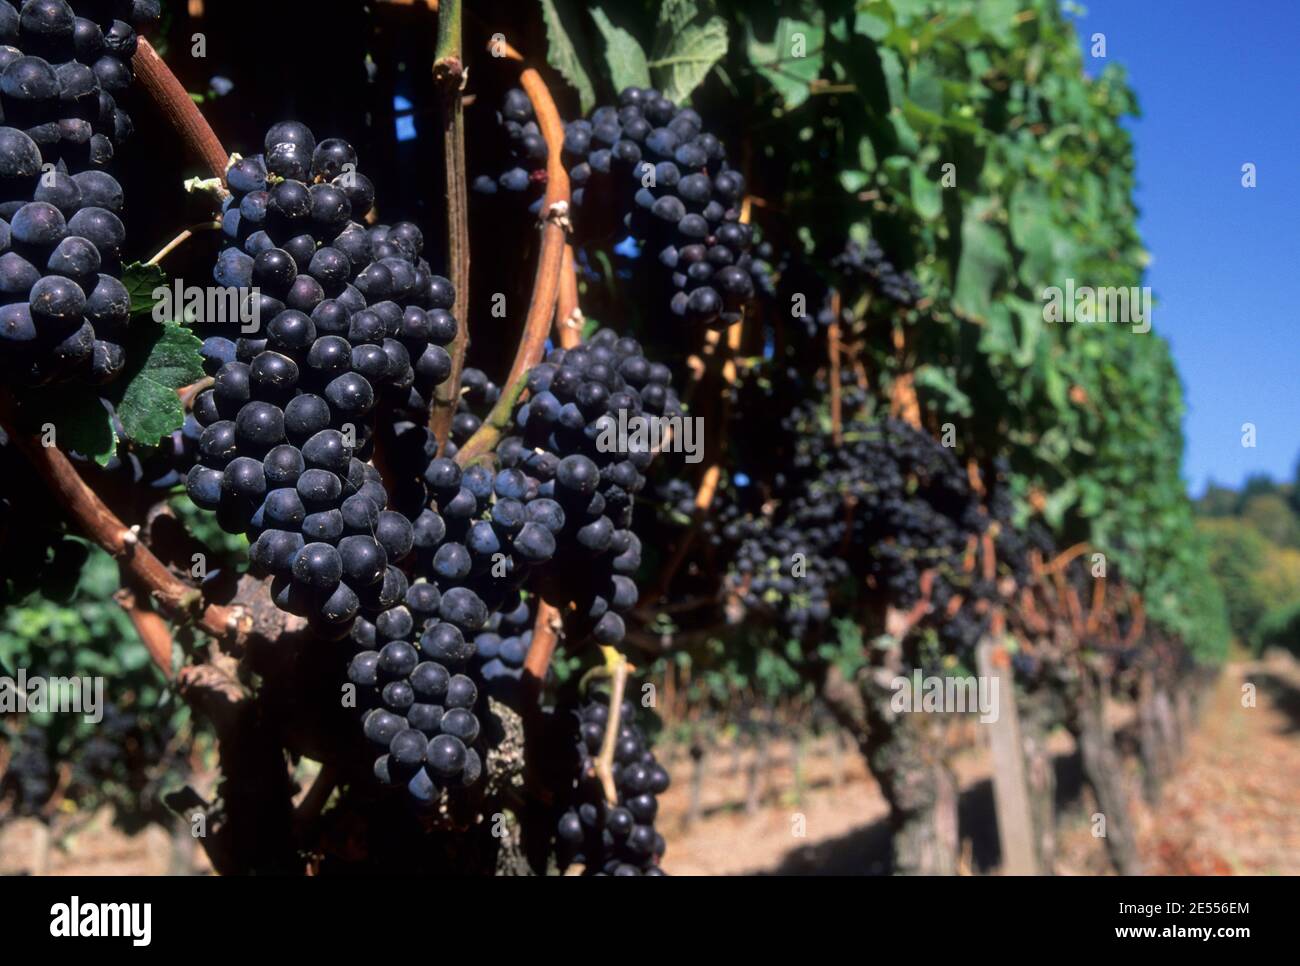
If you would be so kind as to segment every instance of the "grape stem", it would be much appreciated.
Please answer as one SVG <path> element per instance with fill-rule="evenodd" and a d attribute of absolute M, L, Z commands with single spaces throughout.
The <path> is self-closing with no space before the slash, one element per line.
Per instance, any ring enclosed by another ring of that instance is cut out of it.
<path fill-rule="evenodd" d="M 443 128 L 448 270 L 455 294 L 453 313 L 459 324 L 456 335 L 448 349 L 453 364 L 449 376 L 436 390 L 428 424 L 437 439 L 439 456 L 445 448 L 460 395 L 461 375 L 469 340 L 468 324 L 470 249 L 464 123 L 464 89 L 468 74 L 463 63 L 461 0 L 444 0 L 438 11 L 438 27 L 433 78 L 441 100 Z"/>
<path fill-rule="evenodd" d="M 967 471 L 968 481 L 973 492 L 983 501 L 987 494 L 978 462 L 972 457 L 967 464 Z"/>
<path fill-rule="evenodd" d="M 600 751 L 593 763 L 594 774 L 600 781 L 608 804 L 613 808 L 618 805 L 617 792 L 612 770 L 621 722 L 621 711 L 630 664 L 624 656 L 613 647 L 602 646 L 601 651 L 605 660 L 604 667 L 596 670 L 611 679 L 611 689 L 607 721 Z"/>
<path fill-rule="evenodd" d="M 464 468 L 493 452 L 504 430 L 509 426 L 514 407 L 521 397 L 526 386 L 526 379 L 520 379 L 511 384 L 503 392 L 483 423 L 457 451 L 454 462 Z"/>
<path fill-rule="evenodd" d="M 200 223 L 185 229 L 170 241 L 144 264 L 151 266 L 158 266 L 165 257 L 192 237 L 198 231 L 217 230 L 222 227 L 222 222 L 214 220 Z"/>
<path fill-rule="evenodd" d="M 548 185 L 543 201 L 542 241 L 531 300 L 522 335 L 502 395 L 485 422 L 457 453 L 456 462 L 465 467 L 485 453 L 494 449 L 508 423 L 511 410 L 524 391 L 529 371 L 541 360 L 557 304 L 564 250 L 567 240 L 570 184 L 561 156 L 564 132 L 558 110 L 540 74 L 532 68 L 525 68 L 520 74 L 520 83 L 530 99 L 548 149 Z M 507 58 L 523 60 L 517 52 L 505 44 Z"/>
<path fill-rule="evenodd" d="M 1040 634 L 1046 632 L 1049 624 L 1039 612 L 1036 603 L 1034 588 L 1025 587 L 1021 589 L 1020 606 L 1017 613 L 1021 621 L 1034 633 Z"/>
<path fill-rule="evenodd" d="M 1061 572 L 1077 557 L 1087 552 L 1090 548 L 1086 542 L 1080 542 L 1063 551 L 1043 568 L 1043 574 L 1050 575 Z"/>
<path fill-rule="evenodd" d="M 176 391 L 185 410 L 190 411 L 197 396 L 214 385 L 214 377 L 210 376 L 205 377 L 187 386 L 182 387 Z"/>
<path fill-rule="evenodd" d="M 909 610 L 905 611 L 890 606 L 886 608 L 885 625 L 886 634 L 901 642 L 906 638 L 920 621 L 934 609 L 931 597 L 937 573 L 932 568 L 922 572 L 919 581 L 921 596 Z"/>
<path fill-rule="evenodd" d="M 56 446 L 45 446 L 34 437 L 19 431 L 16 404 L 7 392 L 0 392 L 0 425 L 41 476 L 86 535 L 107 552 L 148 592 L 151 599 L 173 618 L 194 620 L 207 632 L 220 639 L 241 641 L 249 629 L 241 609 L 204 603 L 201 592 L 179 580 L 139 539 L 135 531 L 120 520 L 80 477 L 66 456 Z M 170 662 L 158 665 L 165 675 L 171 676 Z"/>
<path fill-rule="evenodd" d="M 158 613 L 141 605 L 134 590 L 129 586 L 124 586 L 113 595 L 114 599 L 124 610 L 153 661 L 167 676 L 171 675 L 173 655 L 173 638 L 169 627 L 166 622 Z"/>
<path fill-rule="evenodd" d="M 230 156 L 188 93 L 148 40 L 140 36 L 137 50 L 131 62 L 143 88 L 164 114 L 186 147 L 199 158 L 213 176 L 224 180 Z"/>
<path fill-rule="evenodd" d="M 1080 637 L 1084 634 L 1085 628 L 1082 607 L 1075 586 L 1066 586 L 1066 598 L 1071 625 L 1076 637 Z"/>
<path fill-rule="evenodd" d="M 1124 641 L 1125 647 L 1131 647 L 1142 637 L 1145 626 L 1145 611 L 1143 602 L 1140 594 L 1133 592 L 1131 608 L 1133 617 L 1129 632 Z"/>
<path fill-rule="evenodd" d="M 547 168 L 548 174 L 547 187 L 543 202 L 542 242 L 531 300 L 522 338 L 506 382 L 509 387 L 527 377 L 528 371 L 540 361 L 557 303 L 564 251 L 567 240 L 570 181 L 561 156 L 564 134 L 563 124 L 551 94 L 540 74 L 534 68 L 525 68 L 520 75 L 520 84 L 530 99 L 548 150 Z"/>
<path fill-rule="evenodd" d="M 897 374 L 890 387 L 890 413 L 892 417 L 901 419 L 914 428 L 921 428 L 921 422 L 919 404 L 915 388 L 914 374 L 910 368 Z M 893 329 L 893 344 L 895 352 L 895 359 L 901 367 L 908 363 L 908 339 L 903 324 L 898 324 Z"/>
<path fill-rule="evenodd" d="M 380 2 L 397 6 L 411 6 L 424 5 L 430 10 L 435 13 L 439 11 L 439 0 L 380 0 Z"/>
<path fill-rule="evenodd" d="M 982 574 L 983 579 L 991 583 L 996 579 L 996 552 L 994 534 L 987 529 L 981 536 L 981 552 Z"/>
<path fill-rule="evenodd" d="M 41 806 L 40 814 L 47 822 L 52 821 L 66 798 L 67 792 L 71 784 L 72 774 L 71 762 L 64 762 L 57 764 L 57 777 L 54 789 L 49 799 Z"/>
<path fill-rule="evenodd" d="M 539 694 L 563 628 L 561 614 L 557 607 L 545 600 L 539 600 L 533 630 L 533 636 L 524 665 L 525 674 L 532 688 Z"/>
<path fill-rule="evenodd" d="M 1096 633 L 1108 615 L 1105 614 L 1106 591 L 1107 580 L 1104 576 L 1094 580 L 1092 596 L 1089 607 L 1085 628 L 1086 632 L 1090 634 Z"/>
<path fill-rule="evenodd" d="M 576 261 L 572 245 L 567 243 L 564 248 L 555 318 L 555 329 L 558 343 L 566 350 L 577 347 L 580 343 L 584 322 L 584 318 L 579 305 Z"/>

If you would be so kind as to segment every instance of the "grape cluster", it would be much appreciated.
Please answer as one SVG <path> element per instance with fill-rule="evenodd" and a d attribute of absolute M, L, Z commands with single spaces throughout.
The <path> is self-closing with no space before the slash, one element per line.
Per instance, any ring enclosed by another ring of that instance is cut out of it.
<path fill-rule="evenodd" d="M 845 559 L 825 553 L 827 549 L 817 545 L 795 525 L 787 523 L 774 525 L 743 541 L 735 553 L 732 585 L 739 593 L 748 611 L 766 611 L 779 618 L 785 637 L 803 640 L 811 629 L 824 625 L 832 614 L 832 595 L 837 585 L 851 575 Z"/>
<path fill-rule="evenodd" d="M 601 645 L 615 646 L 626 636 L 623 615 L 635 605 L 639 594 L 632 577 L 640 566 L 641 542 L 631 528 L 635 497 L 646 484 L 645 473 L 655 456 L 652 436 L 637 432 L 682 415 L 667 366 L 648 362 L 637 342 L 604 328 L 576 348 L 555 350 L 528 374 L 529 398 L 514 412 L 514 435 L 501 440 L 496 452 L 504 471 L 520 474 L 537 497 L 528 501 L 524 513 L 540 522 L 553 538 L 555 565 L 578 607 L 570 635 L 593 637 Z"/>
<path fill-rule="evenodd" d="M 396 423 L 387 456 L 400 484 L 393 502 L 411 521 L 412 545 L 411 570 L 427 578 L 409 586 L 403 600 L 371 619 L 358 618 L 350 636 L 358 650 L 348 668 L 348 679 L 361 688 L 371 706 L 362 720 L 363 731 L 378 753 L 373 772 L 383 785 L 404 786 L 413 803 L 426 807 L 435 801 L 441 790 L 475 785 L 482 772 L 482 755 L 474 746 L 480 735 L 480 694 L 497 669 L 486 672 L 476 650 L 481 635 L 530 619 L 519 589 L 529 574 L 550 560 L 555 550 L 554 517 L 538 494 L 538 484 L 516 469 L 491 470 L 481 463 L 463 469 L 449 456 L 481 423 L 474 411 L 492 405 L 500 391 L 478 370 L 468 369 L 462 374 L 465 387 L 444 456 L 437 456 L 436 440 L 423 423 Z"/>
<path fill-rule="evenodd" d="M 757 229 L 754 234 L 755 242 L 753 250 L 753 257 L 749 263 L 749 269 L 756 295 L 770 301 L 777 297 L 777 267 L 773 264 L 774 250 L 770 242 L 762 239 Z"/>
<path fill-rule="evenodd" d="M 494 473 L 479 463 L 463 471 L 452 458 L 446 456 L 430 458 L 423 478 L 433 504 L 420 509 L 412 524 L 395 512 L 410 533 L 414 571 L 427 577 L 405 589 L 404 598 L 371 619 L 359 618 L 352 629 L 352 640 L 359 649 L 348 668 L 348 679 L 368 692 L 377 704 L 363 719 L 363 731 L 379 753 L 374 772 L 384 785 L 404 784 L 414 802 L 427 806 L 449 784 L 474 785 L 482 771 L 482 758 L 472 746 L 481 732 L 475 708 L 484 676 L 477 655 L 477 636 L 505 620 L 527 620 L 528 612 L 518 589 L 527 576 L 555 554 L 558 503 L 537 497 L 537 484 L 513 468 Z"/>
<path fill-rule="evenodd" d="M 44 159 L 65 173 L 104 167 L 132 132 L 132 121 L 116 102 L 134 83 L 131 61 L 139 41 L 135 28 L 153 23 L 161 13 L 158 0 L 4 0 L 0 5 L 0 99 L 4 123 L 27 134 L 38 146 Z"/>
<path fill-rule="evenodd" d="M 695 512 L 696 490 L 687 480 L 671 477 L 655 481 L 655 499 L 669 512 L 675 514 L 683 521 L 689 521 Z"/>
<path fill-rule="evenodd" d="M 459 445 L 481 426 L 481 413 L 497 401 L 500 390 L 480 371 L 468 367 L 462 374 L 463 390 L 444 455 L 438 457 L 436 440 L 423 421 L 395 423 L 386 452 L 398 484 L 392 503 L 411 520 L 413 542 L 412 571 L 427 578 L 410 586 L 403 602 L 371 619 L 359 618 L 351 634 L 358 649 L 347 674 L 376 704 L 363 719 L 363 730 L 379 754 L 373 770 L 383 785 L 404 785 L 413 803 L 428 807 L 443 789 L 474 785 L 482 772 L 482 755 L 473 746 L 480 733 L 477 699 L 502 666 L 479 659 L 477 643 L 486 635 L 532 622 L 520 588 L 529 575 L 552 559 L 562 518 L 557 502 L 540 497 L 538 481 L 511 467 L 493 471 L 480 462 L 463 469 L 452 459 Z M 409 731 L 425 736 L 424 761 L 419 760 L 420 742 Z M 524 656 L 507 647 L 517 670 Z M 456 683 L 444 696 L 440 687 L 443 680 Z"/>
<path fill-rule="evenodd" d="M 465 672 L 475 649 L 465 636 L 482 627 L 488 618 L 484 602 L 465 586 L 440 589 L 437 583 L 422 581 L 407 586 L 404 579 L 391 589 L 395 601 L 372 620 L 357 619 L 350 636 L 356 650 L 347 669 L 348 680 L 358 687 L 364 735 L 378 753 L 373 772 L 383 786 L 404 786 L 413 802 L 427 806 L 434 802 L 442 789 L 473 786 L 482 775 L 482 756 L 473 746 L 480 738 L 479 687 Z"/>
<path fill-rule="evenodd" d="M 129 318 L 129 295 L 119 279 L 125 237 L 123 188 L 105 169 L 131 130 L 131 121 L 115 102 L 134 80 L 129 62 L 138 41 L 133 25 L 158 17 L 156 1 L 68 3 L 64 0 L 28 0 L 23 4 L 0 3 L 0 254 L 0 365 L 8 376 L 30 386 L 76 378 L 102 385 L 121 375 L 126 361 L 122 341 Z"/>
<path fill-rule="evenodd" d="M 8 801 L 9 807 L 18 815 L 36 815 L 52 795 L 56 781 L 54 749 L 45 728 L 29 724 L 11 740 L 8 751 L 10 756 L 5 771 L 0 777 L 0 802 Z"/>
<path fill-rule="evenodd" d="M 929 612 L 922 625 L 933 629 L 946 653 L 963 653 L 977 642 L 987 617 L 981 603 L 996 595 L 966 558 L 974 537 L 984 532 L 989 522 L 957 456 L 923 430 L 894 419 L 872 419 L 865 407 L 866 395 L 860 388 L 846 382 L 843 388 L 845 417 L 839 446 L 824 427 L 823 394 L 814 392 L 789 406 L 780 434 L 792 445 L 770 486 L 773 499 L 761 510 L 742 515 L 723 528 L 722 533 L 736 549 L 727 580 L 728 591 L 747 609 L 767 614 L 791 637 L 802 638 L 827 621 L 837 603 L 839 586 L 850 579 L 865 580 L 894 606 L 905 610 L 920 600 L 923 572 L 934 571 Z"/>
<path fill-rule="evenodd" d="M 355 167 L 355 151 L 337 138 L 320 142 L 301 123 L 281 122 L 267 132 L 264 155 L 237 160 L 226 176 L 232 192 L 222 222 L 230 243 L 220 254 L 213 276 L 222 287 L 250 288 L 260 326 L 255 338 L 211 335 L 204 342 L 205 363 L 214 371 L 214 386 L 196 397 L 192 415 L 198 428 L 197 463 L 187 472 L 186 489 L 195 504 L 216 511 L 223 529 L 251 535 L 250 562 L 255 571 L 273 575 L 272 597 L 285 611 L 309 617 L 322 632 L 344 634 L 360 610 L 377 614 L 400 602 L 406 579 L 396 565 L 413 549 L 416 534 L 408 518 L 387 508 L 389 498 L 376 470 L 365 461 L 372 450 L 375 408 L 387 402 L 396 410 L 425 405 L 434 387 L 450 373 L 450 356 L 442 347 L 456 335 L 451 285 L 418 259 L 423 237 L 413 224 L 367 229 L 351 219 L 364 216 L 373 203 L 373 186 Z"/>
<path fill-rule="evenodd" d="M 697 487 L 686 481 L 672 476 L 655 479 L 653 500 L 659 512 L 655 524 L 677 532 L 676 540 L 684 529 L 696 530 L 709 547 L 720 550 L 730 559 L 745 540 L 759 535 L 768 529 L 764 507 L 768 488 L 757 486 L 746 472 L 738 470 L 723 475 L 705 514 L 696 517 Z"/>
<path fill-rule="evenodd" d="M 85 788 L 99 788 L 110 782 L 117 782 L 136 790 L 151 786 L 154 781 L 150 774 L 166 771 L 183 773 L 188 770 L 183 751 L 175 746 L 175 733 L 168 723 L 159 724 L 158 717 L 136 704 L 126 707 L 110 703 L 103 707 L 103 717 L 78 751 L 74 771 L 74 784 Z"/>
<path fill-rule="evenodd" d="M 640 565 L 641 545 L 631 528 L 634 501 L 653 456 L 650 437 L 619 439 L 619 420 L 681 413 L 667 367 L 647 362 L 637 342 L 603 329 L 578 348 L 554 351 L 528 374 L 528 397 L 512 410 L 512 432 L 496 445 L 497 468 L 478 461 L 462 469 L 449 455 L 436 456 L 436 441 L 423 425 L 410 424 L 397 431 L 403 446 L 388 450 L 400 477 L 409 478 L 413 461 L 424 461 L 419 485 L 394 502 L 412 523 L 412 571 L 426 578 L 410 587 L 403 605 L 357 621 L 351 634 L 360 651 L 349 669 L 350 681 L 376 691 L 381 706 L 370 711 L 363 726 L 380 755 L 375 772 L 388 784 L 404 782 L 415 801 L 426 804 L 449 779 L 426 762 L 422 772 L 409 772 L 419 741 L 409 735 L 398 740 L 398 732 L 419 731 L 430 743 L 446 733 L 470 750 L 479 729 L 460 713 L 452 717 L 453 731 L 439 715 L 450 706 L 412 676 L 430 662 L 451 676 L 460 675 L 480 695 L 491 681 L 508 691 L 510 679 L 518 680 L 531 638 L 532 610 L 522 591 L 530 576 L 549 568 L 562 575 L 577 608 L 569 633 L 575 642 L 589 636 L 602 645 L 618 645 L 626 634 L 622 615 L 634 606 L 639 592 L 631 576 Z M 451 452 L 481 425 L 477 412 L 497 401 L 499 390 L 480 372 L 466 369 L 465 390 L 452 430 Z M 477 751 L 462 782 L 469 785 L 481 770 Z M 395 650 L 401 660 L 383 658 Z"/>
<path fill-rule="evenodd" d="M 518 469 L 507 467 L 494 473 L 480 462 L 463 470 L 445 455 L 431 461 L 424 475 L 436 508 L 425 508 L 415 520 L 417 554 L 420 570 L 438 580 L 441 587 L 463 586 L 471 589 L 492 610 L 513 602 L 520 585 L 533 568 L 548 563 L 555 554 L 557 536 L 563 521 L 555 501 L 540 497 L 537 483 Z"/>
<path fill-rule="evenodd" d="M 574 712 L 577 779 L 572 798 L 557 824 L 557 850 L 561 869 L 575 862 L 582 863 L 586 875 L 665 875 L 659 864 L 665 849 L 664 837 L 653 828 L 658 808 L 657 796 L 667 790 L 670 782 L 668 773 L 656 760 L 642 731 L 635 722 L 635 707 L 629 700 L 622 703 L 612 772 L 617 793 L 617 805 L 609 806 L 592 766 L 604 739 L 610 711 L 607 696 L 596 694 Z"/>
<path fill-rule="evenodd" d="M 831 259 L 831 267 L 842 279 L 841 285 L 846 291 L 855 292 L 865 289 L 903 307 L 912 307 L 921 297 L 923 292 L 918 281 L 911 273 L 899 271 L 886 256 L 876 239 L 869 239 L 864 246 L 852 241 L 848 242 L 843 251 Z"/>
<path fill-rule="evenodd" d="M 0 776 L 0 809 L 26 816 L 40 815 L 58 786 L 64 798 L 81 806 L 111 802 L 119 819 L 156 811 L 163 775 L 171 778 L 189 772 L 186 751 L 177 743 L 173 724 L 130 699 L 126 705 L 109 702 L 102 707 L 102 718 L 92 726 L 69 725 L 66 720 L 43 726 L 28 719 L 19 731 L 0 730 L 7 747 L 8 765 Z M 69 768 L 61 785 L 58 770 L 62 761 Z"/>
<path fill-rule="evenodd" d="M 727 165 L 725 148 L 716 136 L 703 131 L 702 118 L 691 108 L 679 108 L 656 90 L 631 87 L 621 92 L 618 105 L 597 107 L 589 117 L 566 124 L 562 155 L 571 179 L 575 237 L 580 243 L 625 231 L 643 243 L 666 275 L 672 291 L 669 307 L 672 314 L 698 324 L 727 325 L 739 320 L 742 306 L 754 296 L 752 229 L 738 220 L 746 185 L 741 174 Z M 546 181 L 546 148 L 527 96 L 518 89 L 507 92 L 499 117 L 508 137 L 513 165 L 496 178 L 484 175 L 475 179 L 474 189 L 482 194 L 510 193 L 533 196 L 530 210 L 537 211 Z"/>
<path fill-rule="evenodd" d="M 497 677 L 504 664 L 480 660 L 478 644 L 495 630 L 520 631 L 532 621 L 519 589 L 529 575 L 552 559 L 564 518 L 559 502 L 539 495 L 539 483 L 509 466 L 494 473 L 479 463 L 462 470 L 452 458 L 430 456 L 422 478 L 432 504 L 419 509 L 413 523 L 414 570 L 428 578 L 409 586 L 403 604 L 386 610 L 373 620 L 357 619 L 351 638 L 360 649 L 348 669 L 350 681 L 371 690 L 381 704 L 362 720 L 365 733 L 380 753 L 374 772 L 385 785 L 404 783 L 414 802 L 427 805 L 453 780 L 463 786 L 475 784 L 482 770 L 480 755 L 472 746 L 481 731 L 475 709 L 481 684 Z M 506 651 L 516 669 L 522 666 L 524 653 L 517 643 Z M 417 731 L 426 738 L 425 761 L 418 761 L 419 742 L 409 731 Z M 453 752 L 446 761 L 432 756 Z"/>
<path fill-rule="evenodd" d="M 756 276 L 755 283 L 764 295 L 775 299 L 779 309 L 788 312 L 794 296 L 805 296 L 805 303 L 820 307 L 815 314 L 799 317 L 802 324 L 795 334 L 810 339 L 823 339 L 826 327 L 837 320 L 846 331 L 853 331 L 862 320 L 855 316 L 856 306 L 869 295 L 874 312 L 913 309 L 924 294 L 919 282 L 910 272 L 901 271 L 889 260 L 876 239 L 868 239 L 864 246 L 852 241 L 829 259 L 829 273 L 818 271 L 810 262 L 786 252 L 775 272 L 777 280 L 771 278 L 773 269 L 765 264 L 761 278 Z M 839 318 L 834 318 L 833 293 L 839 294 L 841 304 Z M 770 249 L 763 259 L 770 259 Z"/>
<path fill-rule="evenodd" d="M 806 437 L 800 453 L 808 468 L 819 468 L 819 476 L 808 484 L 808 503 L 802 515 L 822 523 L 832 538 L 851 528 L 853 542 L 867 549 L 868 572 L 898 606 L 908 607 L 919 598 L 921 571 L 953 562 L 965 552 L 970 534 L 982 532 L 985 523 L 965 472 L 952 450 L 939 444 L 930 435 L 899 420 L 887 419 L 874 423 L 851 425 L 844 444 L 825 453 L 822 440 Z M 856 501 L 851 523 L 841 505 L 827 506 L 827 498 L 850 493 Z"/>
<path fill-rule="evenodd" d="M 244 290 L 256 286 L 256 316 L 266 337 L 231 339 L 217 334 L 205 339 L 204 354 L 213 368 L 230 361 L 250 362 L 287 326 L 302 345 L 292 348 L 316 351 L 318 367 L 361 375 L 398 412 L 426 414 L 434 389 L 450 375 L 451 357 L 444 347 L 455 338 L 459 326 L 449 311 L 455 299 L 449 280 L 434 274 L 422 256 L 423 234 L 412 222 L 366 227 L 360 222 L 375 204 L 374 185 L 357 167 L 356 151 L 345 141 L 333 137 L 318 143 L 310 130 L 298 122 L 280 122 L 267 131 L 263 154 L 236 160 L 226 174 L 231 194 L 223 203 L 222 224 L 227 243 L 214 270 L 214 280 L 223 287 Z"/>

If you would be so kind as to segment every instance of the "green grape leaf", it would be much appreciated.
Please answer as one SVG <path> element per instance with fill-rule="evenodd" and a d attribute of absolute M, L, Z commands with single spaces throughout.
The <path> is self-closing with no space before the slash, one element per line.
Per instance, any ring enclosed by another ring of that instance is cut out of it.
<path fill-rule="evenodd" d="M 926 220 L 932 220 L 942 212 L 941 188 L 937 180 L 929 176 L 923 166 L 915 165 L 910 168 L 910 191 L 913 208 L 919 216 Z"/>
<path fill-rule="evenodd" d="M 922 60 L 911 69 L 907 89 L 908 98 L 917 106 L 925 111 L 935 114 L 942 114 L 944 101 L 942 82 L 933 65 Z"/>
<path fill-rule="evenodd" d="M 594 108 L 596 97 L 585 39 L 582 34 L 580 8 L 571 0 L 539 0 L 548 40 L 548 61 L 577 92 L 581 111 L 584 115 Z"/>
<path fill-rule="evenodd" d="M 1043 513 L 1045 519 L 1052 527 L 1059 527 L 1066 511 L 1078 498 L 1078 484 L 1074 481 L 1069 481 L 1047 497 Z"/>
<path fill-rule="evenodd" d="M 891 13 L 886 7 L 876 12 L 857 12 L 852 31 L 869 37 L 875 41 L 883 40 L 891 30 L 891 24 L 883 18 Z"/>
<path fill-rule="evenodd" d="M 667 98 L 681 104 L 701 82 L 716 63 L 727 53 L 728 35 L 725 21 L 717 15 L 713 0 L 664 0 L 659 9 L 659 18 L 649 67 L 656 82 Z"/>
<path fill-rule="evenodd" d="M 984 218 L 991 213 L 995 203 L 987 201 L 968 206 L 963 216 L 961 257 L 957 272 L 953 303 L 954 309 L 970 318 L 981 321 L 989 317 L 993 290 L 1004 273 L 1010 261 L 1003 235 Z"/>
<path fill-rule="evenodd" d="M 622 22 L 625 18 L 619 12 L 620 4 L 607 3 L 592 5 L 591 15 L 605 43 L 604 56 L 615 90 L 621 90 L 631 86 L 648 88 L 651 84 L 650 73 L 645 52 L 636 37 Z M 616 23 L 610 12 L 613 11 L 620 22 Z"/>
<path fill-rule="evenodd" d="M 754 34 L 752 24 L 746 24 L 748 56 L 758 72 L 766 78 L 781 96 L 788 110 L 797 107 L 810 97 L 812 82 L 820 76 L 824 65 L 824 32 L 821 27 L 812 23 L 782 17 L 777 23 L 773 39 L 768 43 L 761 42 Z"/>
<path fill-rule="evenodd" d="M 130 296 L 130 312 L 132 318 L 153 314 L 156 300 L 153 294 L 156 289 L 167 284 L 167 277 L 159 266 L 134 262 L 124 267 L 121 279 Z"/>
<path fill-rule="evenodd" d="M 1024 255 L 1019 267 L 1019 275 L 1024 284 L 1032 289 L 1042 288 L 1046 281 L 1055 277 L 1054 269 L 1061 252 L 1068 252 L 1068 241 L 1058 238 L 1053 226 L 1049 200 L 1042 184 L 1026 181 L 1015 185 L 1009 200 L 1009 225 L 1013 243 Z"/>
<path fill-rule="evenodd" d="M 951 414 L 964 418 L 969 418 L 975 413 L 969 396 L 959 387 L 948 371 L 941 367 L 924 363 L 915 370 L 914 377 L 917 389 L 923 394 L 930 394 L 938 398 L 940 412 L 946 416 Z"/>
<path fill-rule="evenodd" d="M 1044 325 L 1042 304 L 1007 295 L 1006 304 L 1014 319 L 1018 321 L 1018 347 L 1014 359 L 1016 365 L 1026 369 L 1031 366 L 1035 358 L 1039 341 L 1042 337 Z"/>
<path fill-rule="evenodd" d="M 886 48 L 880 48 L 876 51 L 879 61 L 880 69 L 885 81 L 888 98 L 886 108 L 901 105 L 904 96 L 903 63 L 896 51 Z"/>
<path fill-rule="evenodd" d="M 1014 18 L 1021 6 L 1020 0 L 984 0 L 976 6 L 976 15 L 980 27 L 998 42 L 1005 43 L 1011 39 L 1015 24 Z"/>
<path fill-rule="evenodd" d="M 201 341 L 180 324 L 170 322 L 163 325 L 137 325 L 131 335 L 127 356 L 136 362 L 117 384 L 117 413 L 127 439 L 153 447 L 164 437 L 180 427 L 185 414 L 176 390 L 203 378 L 204 372 L 200 353 Z"/>

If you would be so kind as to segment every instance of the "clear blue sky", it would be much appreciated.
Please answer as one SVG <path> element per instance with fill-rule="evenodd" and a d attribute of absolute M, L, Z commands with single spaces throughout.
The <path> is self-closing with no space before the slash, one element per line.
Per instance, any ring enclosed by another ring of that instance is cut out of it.
<path fill-rule="evenodd" d="M 1140 232 L 1152 257 L 1147 279 L 1156 300 L 1153 325 L 1171 344 L 1187 394 L 1185 476 L 1192 494 L 1200 494 L 1208 480 L 1234 486 L 1255 471 L 1290 481 L 1300 452 L 1300 158 L 1300 0 L 1090 0 L 1084 17 L 1075 18 L 1088 72 L 1095 75 L 1101 62 L 1088 57 L 1089 36 L 1105 33 L 1108 59 L 1124 65 L 1139 101 L 1141 117 L 1128 123 L 1136 146 Z M 1248 161 L 1257 165 L 1258 187 L 1241 188 L 1241 166 Z M 1257 427 L 1257 448 L 1243 448 L 1241 426 L 1248 421 Z"/>

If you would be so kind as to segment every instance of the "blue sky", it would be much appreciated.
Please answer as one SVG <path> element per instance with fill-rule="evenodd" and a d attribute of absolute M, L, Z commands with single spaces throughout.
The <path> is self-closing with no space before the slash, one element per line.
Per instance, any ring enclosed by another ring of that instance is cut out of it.
<path fill-rule="evenodd" d="M 1187 394 L 1185 476 L 1192 494 L 1200 494 L 1208 480 L 1234 486 L 1255 471 L 1290 481 L 1300 452 L 1300 178 L 1300 55 L 1300 1 L 1284 0 L 1091 0 L 1076 23 L 1089 74 L 1099 69 L 1087 53 L 1091 34 L 1105 33 L 1108 59 L 1125 65 L 1143 115 L 1129 123 L 1137 153 L 1139 228 L 1152 257 L 1147 279 L 1156 300 L 1153 325 L 1171 344 Z M 1257 165 L 1258 187 L 1243 189 L 1241 166 L 1248 161 Z M 1242 423 L 1257 426 L 1256 448 L 1242 447 Z"/>

